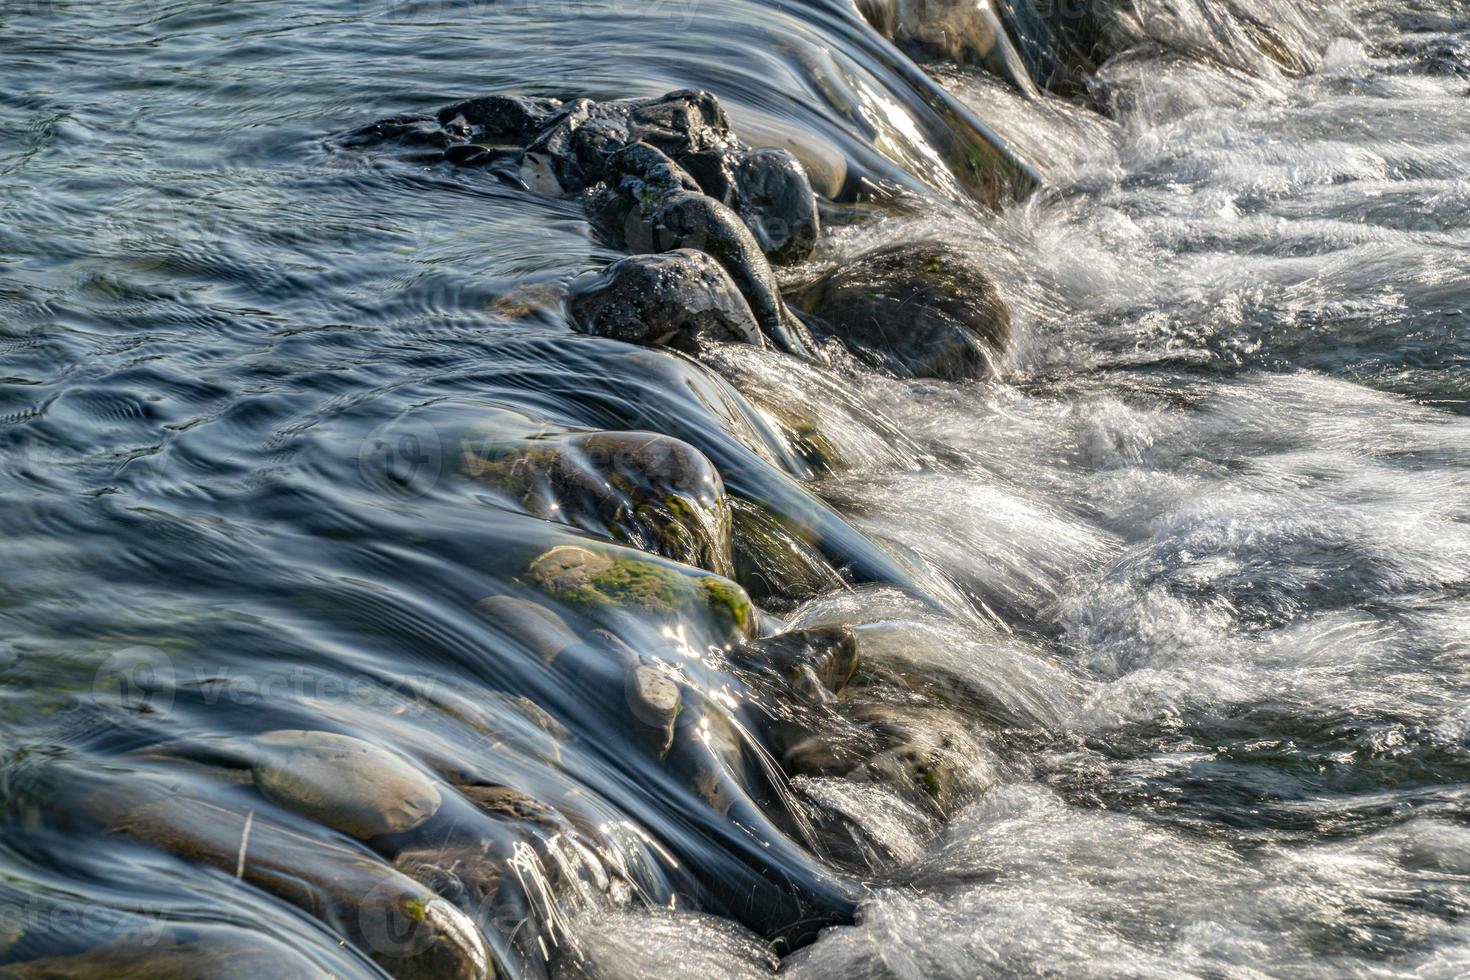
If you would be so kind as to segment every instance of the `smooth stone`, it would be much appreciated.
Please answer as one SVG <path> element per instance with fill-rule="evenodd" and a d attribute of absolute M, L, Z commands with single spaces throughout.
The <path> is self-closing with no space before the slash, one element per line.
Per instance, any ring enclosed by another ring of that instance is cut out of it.
<path fill-rule="evenodd" d="M 547 662 L 553 661 L 563 650 L 580 642 L 579 638 L 565 621 L 553 611 L 537 603 L 517 597 L 500 595 L 488 597 L 476 603 L 476 608 L 499 627 L 505 634 L 539 655 Z"/>
<path fill-rule="evenodd" d="M 538 556 L 527 569 L 530 581 L 558 601 L 592 612 L 632 612 L 662 623 L 690 622 L 712 624 L 719 639 L 732 639 L 749 634 L 754 622 L 749 598 L 737 583 L 724 578 L 622 549 L 601 554 L 579 546 L 563 544 Z"/>
<path fill-rule="evenodd" d="M 443 799 L 434 782 L 404 759 L 377 746 L 349 736 L 319 731 L 279 730 L 255 738 L 258 756 L 252 767 L 257 788 L 274 803 L 347 834 L 361 839 L 412 830 L 437 813 Z"/>
<path fill-rule="evenodd" d="M 0 966 L 2 980 L 255 980 L 266 975 L 274 980 L 320 980 L 321 969 L 279 943 L 235 929 L 190 925 L 188 940 L 173 936 L 161 937 L 149 931 L 122 937 L 81 953 L 48 957 Z"/>
<path fill-rule="evenodd" d="M 580 433 L 467 447 L 462 460 L 466 474 L 513 497 L 519 505 L 536 516 L 579 528 L 673 560 L 727 576 L 732 571 L 730 503 L 717 469 L 698 449 L 680 440 L 649 431 Z M 568 641 L 560 637 L 540 645 L 561 649 Z"/>
<path fill-rule="evenodd" d="M 652 346 L 666 346 L 689 354 L 699 354 L 709 342 L 744 342 L 763 348 L 766 342 L 747 302 L 724 268 L 708 254 L 691 249 L 677 249 L 666 253 L 631 256 L 617 261 L 601 271 L 580 278 L 573 284 L 567 305 L 574 328 L 583 333 Z"/>
<path fill-rule="evenodd" d="M 662 757 L 672 744 L 676 719 L 681 711 L 681 696 L 679 686 L 664 673 L 651 665 L 639 664 L 627 672 L 624 685 L 624 695 L 631 715 L 640 725 L 648 730 L 648 738 L 657 756 Z"/>
<path fill-rule="evenodd" d="M 299 833 L 256 813 L 245 813 L 201 800 L 166 794 L 152 802 L 129 806 L 126 797 L 102 793 L 88 800 L 90 811 L 114 832 L 122 833 L 193 862 L 213 866 L 314 915 L 369 956 L 396 980 L 490 980 L 496 970 L 481 931 L 464 913 L 362 849 Z"/>
<path fill-rule="evenodd" d="M 998 373 L 998 362 L 1012 334 L 1009 313 L 992 281 L 973 259 L 941 242 L 916 242 L 881 248 L 850 259 L 792 295 L 792 304 L 814 316 L 855 355 L 898 376 L 961 380 L 991 377 Z"/>

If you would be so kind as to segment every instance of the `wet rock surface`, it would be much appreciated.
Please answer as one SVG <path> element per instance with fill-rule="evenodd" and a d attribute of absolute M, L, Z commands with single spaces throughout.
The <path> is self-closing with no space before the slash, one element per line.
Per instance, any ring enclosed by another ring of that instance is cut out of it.
<path fill-rule="evenodd" d="M 390 142 L 412 150 L 415 159 L 441 160 L 460 166 L 481 167 L 540 194 L 583 198 L 602 237 L 614 246 L 639 254 L 688 249 L 704 252 L 718 261 L 744 296 L 760 328 L 783 350 L 805 357 L 814 353 L 801 325 L 783 306 L 769 262 L 802 262 L 812 251 L 820 228 L 815 196 L 800 162 L 780 149 L 754 149 L 738 141 L 715 97 L 701 91 L 679 91 L 657 98 L 600 102 L 491 96 L 454 104 L 432 115 L 405 115 L 369 125 L 339 138 L 338 145 L 356 149 Z M 601 331 L 638 335 L 640 322 L 660 336 L 668 332 L 666 313 L 634 321 L 600 320 Z M 733 311 L 719 324 L 721 330 L 747 334 Z"/>
<path fill-rule="evenodd" d="M 993 377 L 1012 331 L 1009 313 L 993 282 L 972 258 L 940 242 L 916 242 L 881 248 L 853 258 L 791 294 L 792 304 L 813 316 L 813 322 L 863 360 L 899 376 L 960 380 Z"/>
<path fill-rule="evenodd" d="M 255 782 L 261 793 L 277 804 L 360 839 L 414 829 L 435 814 L 442 802 L 441 794 L 433 781 L 401 757 L 359 739 L 327 732 L 286 730 L 264 734 L 253 742 L 257 760 L 252 768 Z"/>
<path fill-rule="evenodd" d="M 534 515 L 578 528 L 687 564 L 728 576 L 732 568 L 730 506 L 722 480 L 712 463 L 694 447 L 677 439 L 654 433 L 633 431 L 580 433 L 518 441 L 473 440 L 466 447 L 462 464 L 467 475 L 508 494 Z"/>
<path fill-rule="evenodd" d="M 88 812 L 110 831 L 159 848 L 186 860 L 219 868 L 314 915 L 400 980 L 439 978 L 489 980 L 495 969 L 479 929 L 471 919 L 424 886 L 400 874 L 368 852 L 307 834 L 253 811 L 195 798 L 135 789 L 99 792 L 85 801 Z"/>
<path fill-rule="evenodd" d="M 815 353 L 803 326 L 786 308 L 781 298 L 775 276 L 755 234 L 729 207 L 704 192 L 692 176 L 662 151 L 645 143 L 636 143 L 613 152 L 605 165 L 606 180 L 588 195 L 587 205 L 594 224 L 609 243 L 634 253 L 654 253 L 689 248 L 707 253 L 722 265 L 744 297 L 761 328 L 777 347 L 795 356 L 810 357 Z"/>
<path fill-rule="evenodd" d="M 766 342 L 748 304 L 724 268 L 706 253 L 690 249 L 680 249 L 660 254 L 630 256 L 575 282 L 568 298 L 568 310 L 574 327 L 584 333 L 698 354 L 708 342 L 746 342 L 762 348 Z"/>

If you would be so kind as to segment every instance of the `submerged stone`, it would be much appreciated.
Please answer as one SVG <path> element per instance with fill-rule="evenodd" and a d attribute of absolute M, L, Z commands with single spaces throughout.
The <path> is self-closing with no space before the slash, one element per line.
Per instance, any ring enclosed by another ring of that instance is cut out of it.
<path fill-rule="evenodd" d="M 406 760 L 375 745 L 353 737 L 320 731 L 280 730 L 256 738 L 257 756 L 252 767 L 256 786 L 272 802 L 342 832 L 362 839 L 414 829 L 435 814 L 443 800 L 435 783 Z"/>
<path fill-rule="evenodd" d="M 678 249 L 664 253 L 632 256 L 617 261 L 600 272 L 584 276 L 573 285 L 567 304 L 574 327 L 584 333 L 652 346 L 662 346 L 697 355 L 709 342 L 743 342 L 764 348 L 765 340 L 746 301 L 724 268 L 707 254 L 693 249 Z"/>
<path fill-rule="evenodd" d="M 431 890 L 392 869 L 367 851 L 299 833 L 254 812 L 247 813 L 189 797 L 166 795 L 138 805 L 128 805 L 126 796 L 103 793 L 89 800 L 89 809 L 108 829 L 170 852 L 186 860 L 219 868 L 316 916 L 398 980 L 488 980 L 496 972 L 481 932 L 463 912 L 436 896 Z"/>
<path fill-rule="evenodd" d="M 665 623 L 712 623 L 718 635 L 732 638 L 748 634 L 755 622 L 749 599 L 738 583 L 679 565 L 634 556 L 626 552 L 597 552 L 578 546 L 562 545 L 540 555 L 528 568 L 528 580 L 553 598 L 593 614 L 600 612 L 627 612 Z"/>
<path fill-rule="evenodd" d="M 267 975 L 274 980 L 317 980 L 321 975 L 320 968 L 276 942 L 238 930 L 190 924 L 186 936 L 172 935 L 159 936 L 151 930 L 122 937 L 81 953 L 53 956 L 0 966 L 0 978 L 7 980 L 256 980 Z"/>
<path fill-rule="evenodd" d="M 730 506 L 719 472 L 701 452 L 679 439 L 650 432 L 594 432 L 466 447 L 463 462 L 465 473 L 512 496 L 523 507 L 540 518 L 567 524 L 676 561 L 727 576 L 732 571 Z M 563 642 L 535 623 L 528 633 L 543 648 Z M 517 601 L 497 599 L 486 601 L 504 604 Z M 510 617 L 508 606 L 499 615 Z"/>
<path fill-rule="evenodd" d="M 1029 96 L 1038 93 L 1025 58 L 1012 42 L 998 13 L 991 4 L 972 0 L 860 0 L 859 6 L 870 23 L 881 33 L 900 44 L 917 49 L 926 55 L 959 63 L 977 63 Z"/>
<path fill-rule="evenodd" d="M 840 693 L 858 669 L 858 652 L 856 635 L 849 626 L 832 626 L 792 631 L 746 641 L 731 655 L 735 662 L 749 669 L 767 672 L 783 678 L 797 690 L 809 696 L 822 696 L 822 692 Z"/>
<path fill-rule="evenodd" d="M 527 794 L 508 786 L 475 784 L 455 787 L 481 811 L 493 817 L 532 824 L 554 831 L 560 831 L 566 828 L 567 822 L 556 809 L 535 799 Z"/>
<path fill-rule="evenodd" d="M 972 258 L 940 242 L 916 242 L 882 248 L 851 259 L 793 294 L 792 303 L 812 315 L 857 356 L 898 376 L 962 380 L 993 376 L 1011 333 L 1009 312 L 990 278 Z"/>
<path fill-rule="evenodd" d="M 732 537 L 734 553 L 734 578 L 745 587 L 753 600 L 769 608 L 784 609 L 828 591 L 843 587 L 843 578 L 818 548 L 804 540 L 759 506 L 743 501 L 734 501 L 732 505 Z"/>
<path fill-rule="evenodd" d="M 624 695 L 633 719 L 642 727 L 648 730 L 648 741 L 652 744 L 655 754 L 661 757 L 667 752 L 673 742 L 675 722 L 681 710 L 681 696 L 679 686 L 661 670 L 649 664 L 637 664 L 625 676 Z"/>
<path fill-rule="evenodd" d="M 509 596 L 491 596 L 475 604 L 478 610 L 503 630 L 507 635 L 538 654 L 547 662 L 551 662 L 564 650 L 580 642 L 579 638 L 562 618 L 550 609 L 525 599 Z"/>

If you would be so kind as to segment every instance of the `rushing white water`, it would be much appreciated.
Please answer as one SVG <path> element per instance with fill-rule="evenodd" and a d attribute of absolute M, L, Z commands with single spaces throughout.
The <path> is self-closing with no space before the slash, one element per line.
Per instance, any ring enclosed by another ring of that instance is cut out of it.
<path fill-rule="evenodd" d="M 1323 20 L 1330 43 L 1319 69 L 1303 78 L 1255 77 L 1197 60 L 1139 56 L 1102 73 L 1115 122 L 1054 101 L 1037 107 L 982 76 L 943 76 L 1046 169 L 1054 186 L 995 223 L 947 213 L 839 229 L 828 247 L 839 257 L 883 240 L 942 236 L 985 257 L 1018 312 L 1023 337 L 1005 382 L 983 386 L 871 379 L 859 401 L 834 394 L 819 376 L 761 354 L 741 354 L 728 372 L 754 401 L 790 412 L 816 404 L 840 471 L 818 486 L 865 530 L 920 565 L 935 591 L 971 597 L 977 620 L 963 631 L 873 594 L 821 602 L 802 616 L 862 622 L 869 655 L 942 673 L 977 702 L 1004 708 L 981 733 L 975 764 L 987 789 L 926 848 L 906 847 L 892 809 L 869 807 L 874 833 L 908 858 L 850 928 L 837 928 L 786 964 L 792 977 L 1073 976 L 1467 976 L 1470 966 L 1470 832 L 1464 779 L 1470 754 L 1470 419 L 1465 413 L 1466 307 L 1470 298 L 1470 115 L 1464 74 L 1422 71 L 1407 51 L 1466 43 L 1434 19 L 1338 9 Z M 763 973 L 762 956 L 707 930 L 626 925 L 621 942 L 656 945 L 670 961 Z M 1013 743 L 1005 729 L 1037 724 L 1054 735 Z M 987 611 L 1029 628 L 1020 634 L 987 624 Z M 1367 33 L 1405 32 L 1373 54 Z"/>

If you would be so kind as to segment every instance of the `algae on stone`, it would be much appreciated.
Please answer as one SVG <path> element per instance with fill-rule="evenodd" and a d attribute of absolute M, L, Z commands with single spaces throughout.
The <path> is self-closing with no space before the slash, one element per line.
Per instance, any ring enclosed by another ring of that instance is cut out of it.
<path fill-rule="evenodd" d="M 534 560 L 528 570 L 529 581 L 554 599 L 592 615 L 621 611 L 667 623 L 686 620 L 711 624 L 719 638 L 732 638 L 749 634 L 754 624 L 753 610 L 746 592 L 735 582 L 691 568 L 642 556 L 622 549 L 604 549 L 600 552 L 571 544 L 553 548 Z"/>

